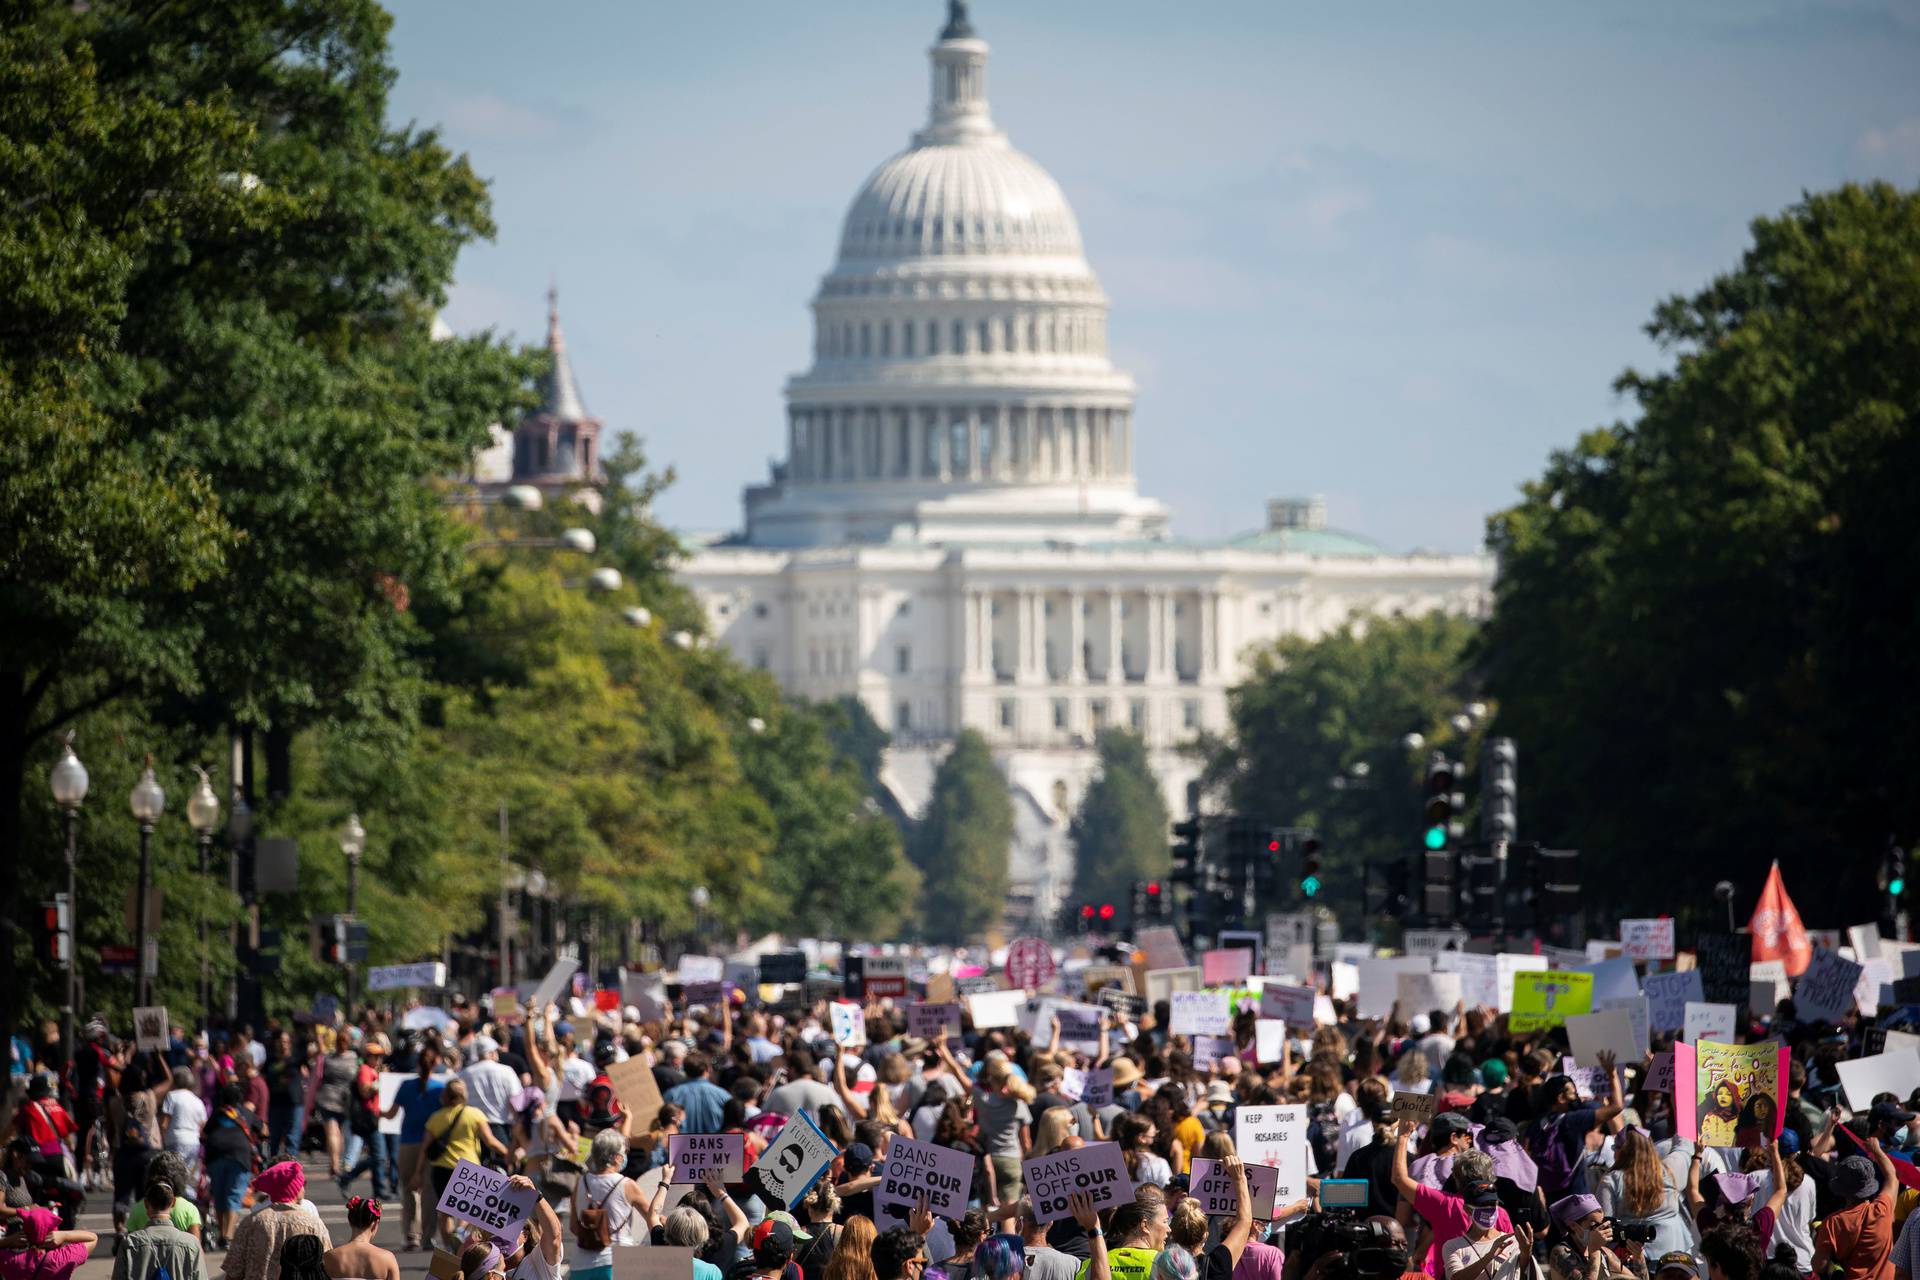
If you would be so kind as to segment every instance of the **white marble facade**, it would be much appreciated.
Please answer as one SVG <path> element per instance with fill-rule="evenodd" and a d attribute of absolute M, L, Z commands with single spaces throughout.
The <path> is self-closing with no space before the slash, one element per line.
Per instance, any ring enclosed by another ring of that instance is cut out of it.
<path fill-rule="evenodd" d="M 1484 610 L 1493 570 L 1485 555 L 1394 554 L 1363 538 L 1328 529 L 1317 499 L 1270 502 L 1266 527 L 1234 539 L 1201 543 L 1171 537 L 1164 506 L 1139 494 L 1133 478 L 1133 381 L 1106 357 L 1107 300 L 1083 254 L 1075 216 L 1057 184 L 992 125 L 985 102 L 986 49 L 957 3 L 932 50 L 933 104 L 928 125 L 869 178 L 848 211 L 836 262 L 816 294 L 813 366 L 787 383 L 787 458 L 745 496 L 745 530 L 692 550 L 680 573 L 705 604 L 712 635 L 747 663 L 772 671 L 788 692 L 814 700 L 856 695 L 895 739 L 884 778 L 909 814 L 924 807 L 940 754 L 962 726 L 979 730 L 993 745 L 1017 803 L 1011 917 L 1041 919 L 1058 907 L 1072 882 L 1065 820 L 1096 766 L 1092 740 L 1107 725 L 1143 734 L 1173 808 L 1195 768 L 1179 749 L 1200 731 L 1226 728 L 1226 698 L 1248 648 L 1288 634 L 1321 634 L 1357 613 Z"/>

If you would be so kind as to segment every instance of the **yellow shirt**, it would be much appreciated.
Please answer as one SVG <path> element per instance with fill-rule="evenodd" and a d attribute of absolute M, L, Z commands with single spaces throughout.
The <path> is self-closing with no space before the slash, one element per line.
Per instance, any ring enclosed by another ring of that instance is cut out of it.
<path fill-rule="evenodd" d="M 1183 1148 L 1182 1168 L 1178 1172 L 1183 1174 L 1191 1172 L 1191 1160 L 1206 1137 L 1205 1128 L 1196 1117 L 1189 1115 L 1177 1123 L 1174 1128 L 1174 1136 L 1181 1144 Z"/>
<path fill-rule="evenodd" d="M 433 1167 L 452 1168 L 462 1159 L 478 1163 L 481 1155 L 481 1131 L 486 1123 L 483 1113 L 470 1105 L 463 1104 L 457 1108 L 447 1107 L 436 1112 L 426 1120 L 425 1133 L 429 1145 L 447 1133 L 449 1137 L 439 1157 L 432 1162 Z"/>

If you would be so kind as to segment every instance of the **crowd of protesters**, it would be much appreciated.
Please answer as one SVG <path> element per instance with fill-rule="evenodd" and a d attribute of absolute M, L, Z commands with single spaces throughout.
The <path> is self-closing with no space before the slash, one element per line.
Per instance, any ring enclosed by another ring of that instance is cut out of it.
<path fill-rule="evenodd" d="M 908 1035 L 904 1002 L 869 1002 L 864 1046 L 836 1046 L 826 1004 L 762 1007 L 734 989 L 712 1007 L 601 1011 L 583 1003 L 495 1020 L 479 1006 L 361 1010 L 355 1020 L 172 1034 L 167 1048 L 137 1051 L 96 1018 L 73 1053 L 15 1038 L 0 1280 L 64 1280 L 100 1243 L 78 1220 L 89 1189 L 111 1190 L 115 1280 L 203 1280 L 215 1265 L 230 1280 L 399 1280 L 404 1255 L 439 1248 L 464 1280 L 613 1280 L 621 1246 L 667 1245 L 691 1250 L 697 1280 L 1407 1280 L 1793 1280 L 1913 1280 L 1920 1272 L 1920 1231 L 1908 1215 L 1920 1193 L 1920 1124 L 1907 1098 L 1881 1094 L 1860 1110 L 1844 1108 L 1834 1063 L 1862 1051 L 1861 1027 L 1801 1023 L 1787 1001 L 1739 1038 L 1778 1038 L 1792 1050 L 1778 1139 L 1746 1133 L 1747 1146 L 1700 1146 L 1676 1135 L 1675 1099 L 1649 1087 L 1648 1063 L 1603 1059 L 1597 1072 L 1563 1074 L 1564 1032 L 1515 1033 L 1492 1009 L 1447 1009 L 1361 1020 L 1341 1001 L 1331 1023 L 1290 1030 L 1277 1061 L 1257 1061 L 1254 1009 L 1234 1017 L 1231 1053 L 1167 1034 L 1167 1006 L 1103 1026 L 1097 1054 L 1062 1047 L 1059 1027 L 973 1029 L 931 1042 Z M 671 1188 L 662 1173 L 674 1134 L 741 1134 L 748 1165 L 803 1111 L 838 1150 L 825 1175 L 792 1206 L 769 1202 L 756 1175 Z M 881 1211 L 874 1196 L 889 1143 L 906 1136 L 975 1155 L 966 1211 L 958 1220 Z M 1306 1107 L 1307 1195 L 1290 1204 L 1255 1206 L 1233 1136 L 1239 1108 L 1293 1103 Z M 1098 1211 L 1077 1195 L 1069 1218 L 1043 1222 L 1023 1185 L 1024 1160 L 1101 1141 L 1117 1144 L 1132 1194 Z M 491 1165 L 541 1196 L 518 1241 L 495 1241 L 434 1209 L 461 1160 Z M 1188 1191 L 1195 1158 L 1218 1160 L 1235 1190 L 1235 1211 L 1208 1216 Z M 305 1191 L 308 1175 L 333 1178 L 347 1199 L 347 1239 L 336 1240 Z M 1065 1092 L 1070 1072 L 1111 1068 L 1112 1098 L 1095 1106 Z M 638 1058 L 655 1086 L 643 1117 L 609 1075 Z M 1320 1200 L 1330 1178 L 1365 1202 L 1335 1211 Z"/>

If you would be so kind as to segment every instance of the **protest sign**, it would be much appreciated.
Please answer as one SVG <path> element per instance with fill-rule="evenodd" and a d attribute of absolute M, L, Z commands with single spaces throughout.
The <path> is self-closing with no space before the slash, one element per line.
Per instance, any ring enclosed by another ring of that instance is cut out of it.
<path fill-rule="evenodd" d="M 1454 973 L 1459 976 L 1461 985 L 1460 999 L 1470 1008 L 1498 1008 L 1501 997 L 1498 956 L 1449 949 L 1434 958 L 1435 972 Z"/>
<path fill-rule="evenodd" d="M 1679 972 L 1649 974 L 1642 981 L 1642 990 L 1647 998 L 1649 1011 L 1648 1024 L 1651 1029 L 1659 1031 L 1678 1030 L 1684 1026 L 1685 1007 L 1688 1002 L 1705 1003 L 1701 972 L 1695 969 Z"/>
<path fill-rule="evenodd" d="M 1745 1009 L 1750 992 L 1751 939 L 1744 935 L 1703 933 L 1696 936 L 1695 947 L 1697 969 L 1701 976 L 1706 1002 L 1726 1004 Z"/>
<path fill-rule="evenodd" d="M 1669 960 L 1675 957 L 1674 922 L 1672 918 L 1633 918 L 1620 921 L 1620 936 L 1624 957 L 1636 961 Z"/>
<path fill-rule="evenodd" d="M 933 1216 L 957 1222 L 966 1213 L 973 1179 L 975 1155 L 952 1148 L 894 1136 L 878 1169 L 880 1181 L 874 1190 L 874 1205 L 879 1212 L 876 1224 L 882 1229 L 905 1222 L 922 1198 Z"/>
<path fill-rule="evenodd" d="M 1087 1070 L 1074 1067 L 1063 1068 L 1061 1080 L 1058 1086 L 1059 1095 L 1073 1102 L 1081 1101 L 1086 1085 Z"/>
<path fill-rule="evenodd" d="M 579 966 L 576 958 L 562 957 L 552 965 L 531 994 L 527 1006 L 530 1012 L 537 1016 L 544 1016 L 548 1006 L 558 998 Z"/>
<path fill-rule="evenodd" d="M 1596 1013 L 1612 1009 L 1620 1009 L 1627 1012 L 1630 1020 L 1633 1049 L 1632 1054 L 1619 1054 L 1622 1063 L 1643 1061 L 1648 1054 L 1650 1045 L 1650 1015 L 1648 1002 L 1643 994 L 1628 997 L 1596 998 L 1592 1010 Z"/>
<path fill-rule="evenodd" d="M 439 960 L 399 965 L 375 966 L 367 970 L 367 991 L 387 991 L 412 987 L 437 988 L 446 986 L 446 966 Z"/>
<path fill-rule="evenodd" d="M 614 1244 L 613 1248 L 612 1280 L 691 1280 L 694 1275 L 694 1250 L 690 1247 L 662 1245 L 628 1245 Z"/>
<path fill-rule="evenodd" d="M 1085 1071 L 1079 1100 L 1093 1110 L 1112 1105 L 1114 1092 L 1113 1068 L 1090 1068 Z"/>
<path fill-rule="evenodd" d="M 1391 1114 L 1394 1121 L 1410 1121 L 1416 1128 L 1429 1122 L 1435 1111 L 1438 1099 L 1429 1093 L 1417 1093 L 1402 1089 L 1396 1089 L 1390 1102 Z"/>
<path fill-rule="evenodd" d="M 1220 949 L 1246 949 L 1252 955 L 1248 975 L 1264 972 L 1262 966 L 1264 953 L 1262 933 L 1252 930 L 1221 929 L 1216 939 L 1216 947 Z"/>
<path fill-rule="evenodd" d="M 1260 1017 L 1281 1021 L 1295 1027 L 1311 1027 L 1314 1022 L 1314 1003 L 1315 991 L 1313 987 L 1268 983 L 1262 987 L 1260 994 Z"/>
<path fill-rule="evenodd" d="M 1862 961 L 1862 973 L 1855 989 L 1854 997 L 1861 1014 L 1869 1016 L 1875 1013 L 1882 1002 L 1883 994 L 1891 996 L 1891 985 L 1894 980 L 1891 962 L 1886 958 L 1877 956 Z"/>
<path fill-rule="evenodd" d="M 1101 989 L 1096 995 L 1100 1005 L 1110 1010 L 1117 1019 L 1137 1020 L 1147 1012 L 1148 1007 L 1146 998 L 1115 987 L 1110 986 Z"/>
<path fill-rule="evenodd" d="M 145 1006 L 133 1008 L 133 1018 L 136 1051 L 154 1050 L 166 1053 L 170 1046 L 170 1025 L 167 1006 Z"/>
<path fill-rule="evenodd" d="M 1592 999 L 1596 1001 L 1605 998 L 1639 995 L 1640 985 L 1633 961 L 1622 957 L 1577 966 L 1577 970 L 1592 975 Z"/>
<path fill-rule="evenodd" d="M 1227 1035 L 1230 1029 L 1230 996 L 1225 992 L 1199 991 L 1175 991 L 1170 998 L 1170 1033 L 1174 1035 Z"/>
<path fill-rule="evenodd" d="M 1654 1054 L 1648 1068 L 1643 1089 L 1672 1094 L 1674 1087 L 1674 1056 L 1671 1051 Z"/>
<path fill-rule="evenodd" d="M 1101 1006 L 1057 1001 L 1053 1007 L 1053 1016 L 1059 1020 L 1061 1047 L 1090 1056 L 1097 1056 L 1101 1051 L 1103 1010 Z"/>
<path fill-rule="evenodd" d="M 1192 1161 L 1188 1195 L 1197 1201 L 1207 1216 L 1237 1216 L 1239 1193 L 1234 1180 L 1227 1173 L 1221 1161 L 1196 1156 Z M 1278 1170 L 1266 1166 L 1244 1164 L 1253 1219 L 1264 1222 L 1272 1219 L 1275 1204 L 1275 1194 L 1279 1177 Z"/>
<path fill-rule="evenodd" d="M 763 954 L 758 959 L 758 980 L 760 984 L 777 985 L 804 982 L 807 968 L 805 953 L 800 951 L 782 951 Z"/>
<path fill-rule="evenodd" d="M 1358 962 L 1357 1014 L 1362 1019 L 1387 1017 L 1397 999 L 1399 990 L 1398 980 L 1401 973 L 1427 974 L 1432 971 L 1432 958 L 1423 956 L 1398 956 L 1394 957 L 1370 957 Z M 1420 1010 L 1402 1010 L 1402 1017 L 1410 1017 Z"/>
<path fill-rule="evenodd" d="M 1255 1024 L 1255 1060 L 1258 1065 L 1278 1064 L 1283 1059 L 1287 1025 L 1281 1020 L 1268 1018 L 1257 1018 Z"/>
<path fill-rule="evenodd" d="M 1407 956 L 1424 956 L 1435 957 L 1446 952 L 1463 950 L 1469 941 L 1469 936 L 1465 931 L 1456 929 L 1407 929 L 1403 931 L 1402 948 Z"/>
<path fill-rule="evenodd" d="M 725 1182 L 738 1182 L 745 1172 L 744 1134 L 735 1133 L 705 1134 L 675 1134 L 669 1136 L 669 1163 L 672 1168 L 672 1181 L 677 1184 L 698 1183 L 706 1170 L 717 1171 Z"/>
<path fill-rule="evenodd" d="M 1911 1033 L 1891 1030 L 1881 1031 L 1880 1044 L 1874 1051 L 1909 1051 L 1920 1055 L 1920 1036 Z"/>
<path fill-rule="evenodd" d="M 1779 1002 L 1789 998 L 1792 990 L 1784 960 L 1755 961 L 1749 965 L 1750 986 L 1747 1006 L 1750 1011 L 1761 1016 L 1771 1015 Z"/>
<path fill-rule="evenodd" d="M 634 1132 L 645 1133 L 664 1103 L 650 1067 L 643 1056 L 634 1056 L 606 1068 L 608 1079 L 622 1107 L 632 1118 L 630 1126 Z"/>
<path fill-rule="evenodd" d="M 677 968 L 677 982 L 682 985 L 700 982 L 720 982 L 724 980 L 725 964 L 723 958 L 703 955 L 681 955 Z"/>
<path fill-rule="evenodd" d="M 1566 1018 L 1565 1026 L 1573 1058 L 1579 1065 L 1600 1066 L 1601 1054 L 1609 1054 L 1620 1061 L 1638 1061 L 1643 1053 L 1635 1049 L 1631 1015 L 1623 1008 L 1614 1008 L 1599 1012 L 1572 1015 Z"/>
<path fill-rule="evenodd" d="M 1207 951 L 1202 954 L 1202 975 L 1204 984 L 1211 986 L 1237 984 L 1245 981 L 1253 973 L 1255 954 L 1250 948 L 1232 947 Z"/>
<path fill-rule="evenodd" d="M 932 1042 L 942 1040 L 950 1036 L 958 1036 L 961 1032 L 961 1013 L 958 1005 L 951 1003 L 936 1004 L 921 1002 L 908 1006 L 908 1025 L 910 1034 Z"/>
<path fill-rule="evenodd" d="M 1697 1044 L 1677 1042 L 1674 1049 L 1675 1079 L 1675 1107 L 1680 1135 L 1701 1145 L 1717 1147 L 1759 1146 L 1778 1137 L 1784 1116 L 1781 1108 L 1790 1050 L 1777 1040 L 1748 1045 L 1732 1045 L 1703 1041 Z"/>
<path fill-rule="evenodd" d="M 1200 990 L 1203 984 L 1201 969 L 1195 966 L 1167 969 L 1150 969 L 1146 974 L 1146 999 L 1150 1007 L 1162 1001 L 1170 1001 L 1175 992 Z"/>
<path fill-rule="evenodd" d="M 840 1152 L 804 1109 L 795 1113 L 780 1130 L 778 1135 L 755 1163 L 760 1183 L 768 1195 L 780 1206 L 790 1207 L 810 1190 Z"/>
<path fill-rule="evenodd" d="M 414 1031 L 432 1029 L 443 1034 L 454 1028 L 455 1020 L 450 1013 L 443 1009 L 427 1006 L 420 1006 L 408 1010 L 401 1016 L 401 1025 L 404 1030 Z"/>
<path fill-rule="evenodd" d="M 1710 1002 L 1703 1003 L 1688 1001 L 1684 1009 L 1682 1039 L 1690 1043 L 1697 1043 L 1703 1040 L 1731 1042 L 1735 1033 L 1736 1011 L 1733 1005 Z"/>
<path fill-rule="evenodd" d="M 726 984 L 722 981 L 711 981 L 701 980 L 686 983 L 683 988 L 683 997 L 688 1008 L 700 1007 L 717 1008 L 726 1000 Z"/>
<path fill-rule="evenodd" d="M 1610 1091 L 1609 1075 L 1601 1068 L 1596 1066 L 1580 1066 L 1570 1054 L 1561 1057 L 1561 1073 L 1569 1077 L 1575 1084 L 1578 1098 L 1583 1101 L 1593 1101 Z"/>
<path fill-rule="evenodd" d="M 456 1255 L 434 1247 L 428 1265 L 428 1275 L 434 1280 L 463 1280 L 464 1273 L 461 1268 L 459 1259 Z"/>
<path fill-rule="evenodd" d="M 1284 955 L 1294 946 L 1303 945 L 1312 946 L 1315 934 L 1315 924 L 1313 914 L 1306 912 L 1271 913 L 1266 916 L 1265 927 L 1267 949 L 1270 954 Z"/>
<path fill-rule="evenodd" d="M 1071 1196 L 1077 1192 L 1087 1193 L 1096 1211 L 1133 1200 L 1133 1186 L 1118 1144 L 1104 1141 L 1027 1160 L 1023 1163 L 1024 1186 L 1032 1202 L 1036 1222 L 1050 1222 L 1072 1217 Z"/>
<path fill-rule="evenodd" d="M 1849 1107 L 1858 1112 L 1868 1111 L 1874 1095 L 1890 1091 L 1905 1100 L 1920 1083 L 1920 1059 L 1911 1048 L 1900 1047 L 1867 1057 L 1841 1060 L 1835 1064 Z"/>
<path fill-rule="evenodd" d="M 1513 1010 L 1513 996 L 1517 974 L 1524 972 L 1545 971 L 1551 967 L 1544 956 L 1512 953 L 1499 953 L 1495 957 L 1498 980 L 1498 1000 L 1494 1006 L 1497 1012 L 1510 1014 Z"/>
<path fill-rule="evenodd" d="M 620 981 L 620 994 L 622 1003 L 633 1008 L 642 1022 L 664 1020 L 669 1008 L 663 975 L 656 973 L 641 973 L 622 970 Z"/>
<path fill-rule="evenodd" d="M 1864 965 L 1841 958 L 1837 953 L 1823 948 L 1814 952 L 1808 965 L 1792 988 L 1792 996 L 1797 1014 L 1802 1021 L 1838 1022 L 1854 1009 L 1855 991 L 1864 972 Z M 1877 1007 L 1877 990 L 1873 1003 Z"/>
<path fill-rule="evenodd" d="M 1329 984 L 1331 997 L 1336 1000 L 1350 999 L 1357 993 L 1359 982 L 1358 968 L 1354 963 L 1335 959 L 1329 965 Z"/>
<path fill-rule="evenodd" d="M 496 1021 L 505 1022 L 519 1021 L 520 1013 L 517 994 L 512 987 L 494 988 L 488 998 L 490 1012 Z"/>
<path fill-rule="evenodd" d="M 978 1030 L 1018 1026 L 1020 1014 L 1027 1004 L 1024 991 L 1014 990 L 973 992 L 965 997 L 973 1025 Z"/>
<path fill-rule="evenodd" d="M 862 1047 L 867 1044 L 864 1008 L 856 1004 L 840 1001 L 829 1005 L 830 1012 L 832 1037 L 836 1045 L 848 1048 Z"/>
<path fill-rule="evenodd" d="M 1855 959 L 1863 961 L 1882 957 L 1882 939 L 1876 922 L 1850 927 L 1846 930 L 1849 943 L 1853 950 Z"/>
<path fill-rule="evenodd" d="M 1090 995 L 1108 986 L 1116 986 L 1129 994 L 1135 991 L 1134 971 L 1130 965 L 1114 964 L 1091 964 L 1081 971 L 1080 979 L 1085 989 Z"/>
<path fill-rule="evenodd" d="M 1456 972 L 1401 972 L 1396 975 L 1396 997 L 1404 1016 L 1410 1017 L 1422 1012 L 1451 1011 L 1462 1000 L 1462 979 Z"/>
<path fill-rule="evenodd" d="M 1202 1071 L 1210 1070 L 1215 1063 L 1234 1055 L 1235 1043 L 1232 1036 L 1196 1035 L 1191 1038 L 1191 1057 L 1195 1068 Z"/>
<path fill-rule="evenodd" d="M 1239 1107 L 1235 1117 L 1235 1145 L 1243 1162 L 1273 1167 L 1278 1173 L 1275 1191 L 1276 1203 L 1286 1205 L 1307 1197 L 1308 1160 L 1307 1109 L 1303 1104 L 1258 1107 Z"/>
<path fill-rule="evenodd" d="M 1159 925 L 1140 930 L 1136 939 L 1137 948 L 1145 953 L 1147 968 L 1152 969 L 1180 969 L 1188 966 L 1187 954 L 1176 930 L 1170 926 Z"/>
<path fill-rule="evenodd" d="M 1568 1017 L 1591 1012 L 1593 974 L 1586 972 L 1545 970 L 1515 974 L 1510 1028 L 1517 1032 L 1564 1025 Z"/>
<path fill-rule="evenodd" d="M 509 1186 L 509 1175 L 462 1158 L 456 1165 L 436 1206 L 438 1212 L 479 1227 L 498 1241 L 518 1241 L 523 1225 L 540 1195 L 536 1187 L 516 1189 Z"/>
<path fill-rule="evenodd" d="M 377 1081 L 377 1101 L 380 1113 L 377 1127 L 380 1134 L 401 1134 L 404 1116 L 397 1113 L 389 1119 L 385 1114 L 393 1105 L 400 1087 L 408 1080 L 417 1079 L 416 1073 L 381 1071 Z M 440 1072 L 431 1077 L 435 1088 L 440 1087 L 453 1078 L 452 1073 Z"/>
<path fill-rule="evenodd" d="M 870 999 L 889 998 L 904 998 L 908 993 L 908 976 L 906 958 L 898 956 L 869 955 L 864 957 L 863 976 L 865 997 Z"/>

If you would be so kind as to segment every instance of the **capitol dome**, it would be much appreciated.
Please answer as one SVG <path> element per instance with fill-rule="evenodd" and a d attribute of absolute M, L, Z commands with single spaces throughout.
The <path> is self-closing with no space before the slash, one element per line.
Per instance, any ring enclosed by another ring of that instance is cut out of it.
<path fill-rule="evenodd" d="M 961 0 L 950 0 L 948 22 L 931 49 L 932 97 L 927 124 L 863 183 L 844 220 L 838 254 L 815 296 L 813 366 L 788 381 L 788 457 L 747 499 L 747 541 L 757 545 L 794 546 L 848 543 L 1063 540 L 1073 542 L 1165 536 L 1165 509 L 1137 494 L 1132 469 L 1133 381 L 1107 358 L 1107 299 L 1083 251 L 1078 223 L 1060 185 L 992 123 L 984 90 L 988 46 L 974 31 Z"/>

